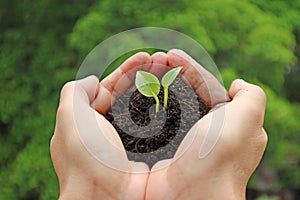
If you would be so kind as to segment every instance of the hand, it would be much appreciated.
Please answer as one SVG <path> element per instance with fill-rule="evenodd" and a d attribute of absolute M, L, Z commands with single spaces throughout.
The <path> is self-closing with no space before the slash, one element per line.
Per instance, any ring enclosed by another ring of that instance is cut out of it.
<path fill-rule="evenodd" d="M 118 135 L 114 128 L 102 115 L 109 109 L 116 93 L 122 93 L 132 84 L 124 73 L 129 71 L 134 72 L 140 67 L 150 67 L 152 59 L 147 53 L 138 53 L 123 63 L 121 67 L 100 83 L 97 78 L 93 76 L 77 81 L 70 82 L 65 85 L 62 90 L 57 114 L 55 132 L 52 138 L 50 148 L 54 167 L 59 179 L 60 187 L 60 199 L 144 199 L 146 184 L 149 169 L 146 164 L 128 161 L 124 148 Z M 114 87 L 119 80 L 122 80 L 122 87 Z M 141 171 L 139 172 L 146 172 L 141 174 L 132 173 Z"/>
<path fill-rule="evenodd" d="M 267 141 L 267 136 L 263 128 L 263 124 L 266 99 L 264 92 L 259 87 L 245 82 L 241 80 L 237 80 L 233 82 L 229 91 L 229 97 L 224 89 L 216 79 L 184 52 L 179 50 L 171 50 L 167 54 L 159 53 L 153 56 L 153 60 L 161 64 L 167 64 L 172 67 L 183 66 L 184 70 L 182 75 L 186 80 L 194 89 L 201 98 L 205 100 L 206 104 L 212 108 L 212 111 L 196 123 L 186 136 L 173 159 L 161 161 L 154 166 L 150 174 L 147 186 L 146 199 L 245 199 L 245 191 L 248 180 L 261 160 Z M 230 97 L 232 101 L 228 102 Z M 165 167 L 168 163 L 169 167 Z"/>
<path fill-rule="evenodd" d="M 61 194 L 62 199 L 74 199 L 121 198 L 140 199 L 145 197 L 151 199 L 160 199 L 166 197 L 170 199 L 179 198 L 188 198 L 219 199 L 225 196 L 234 198 L 244 194 L 244 189 L 249 178 L 259 161 L 266 142 L 266 135 L 259 123 L 259 115 L 263 119 L 264 105 L 260 105 L 256 110 L 251 110 L 254 114 L 253 119 L 249 118 L 248 110 L 254 102 L 252 98 L 257 96 L 248 95 L 241 100 L 237 100 L 243 91 L 251 90 L 247 87 L 260 91 L 256 86 L 249 86 L 232 87 L 229 94 L 233 101 L 209 114 L 198 122 L 190 131 L 175 156 L 173 164 L 167 168 L 152 172 L 147 184 L 148 174 L 136 174 L 132 172 L 141 171 L 147 172 L 147 168 L 144 164 L 129 162 L 126 157 L 122 144 L 115 130 L 101 114 L 105 114 L 110 109 L 111 103 L 126 91 L 131 88 L 136 71 L 140 69 L 148 71 L 160 76 L 166 68 L 161 68 L 162 64 L 174 67 L 180 65 L 184 66 L 183 76 L 208 106 L 214 109 L 218 108 L 220 104 L 230 100 L 225 90 L 212 75 L 210 75 L 206 70 L 192 67 L 198 64 L 182 51 L 172 50 L 167 55 L 163 53 L 156 53 L 152 57 L 144 53 L 139 53 L 127 60 L 124 64 L 98 85 L 98 81 L 94 77 L 67 84 L 62 91 L 60 104 L 57 115 L 56 130 L 51 143 L 51 153 L 55 169 L 59 177 Z M 217 123 L 214 118 L 226 106 L 226 119 L 221 137 L 212 152 L 208 156 L 201 158 L 200 147 L 212 146 L 206 144 L 204 139 L 210 127 Z M 100 152 L 96 159 L 87 152 L 75 128 L 90 134 L 86 137 L 86 144 L 103 147 L 94 151 L 94 155 Z M 246 148 L 244 146 L 250 142 L 242 137 L 240 132 L 251 133 L 247 135 L 252 138 L 253 144 Z M 258 136 L 253 136 L 258 126 L 263 132 Z M 249 120 L 249 126 L 239 126 L 247 123 L 238 123 L 244 119 Z M 184 146 L 191 141 L 194 141 L 186 153 Z M 112 169 L 110 166 L 121 167 L 125 173 Z M 93 124 L 79 123 L 92 121 L 95 117 L 97 122 Z M 166 161 L 162 161 L 155 166 L 164 166 Z M 237 134 L 233 135 L 227 134 L 232 132 Z M 102 135 L 98 135 L 100 128 Z M 89 131 L 84 131 L 87 126 Z"/>

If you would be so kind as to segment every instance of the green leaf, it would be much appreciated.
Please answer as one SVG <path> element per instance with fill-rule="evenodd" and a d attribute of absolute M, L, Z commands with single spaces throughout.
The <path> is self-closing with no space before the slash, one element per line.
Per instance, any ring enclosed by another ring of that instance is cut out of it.
<path fill-rule="evenodd" d="M 176 78 L 177 76 L 180 72 L 183 67 L 179 66 L 180 67 L 177 67 L 167 72 L 163 77 L 161 81 L 162 85 L 164 88 L 168 88 Z"/>
<path fill-rule="evenodd" d="M 153 97 L 158 95 L 160 91 L 160 83 L 157 77 L 154 75 L 150 73 L 142 71 L 138 71 L 136 74 L 135 84 L 140 93 L 147 97 Z"/>
<path fill-rule="evenodd" d="M 168 88 L 176 78 L 179 73 L 183 67 L 179 66 L 180 67 L 177 67 L 167 72 L 163 77 L 161 81 L 162 85 L 164 89 L 164 109 L 168 108 L 167 107 L 168 99 Z"/>

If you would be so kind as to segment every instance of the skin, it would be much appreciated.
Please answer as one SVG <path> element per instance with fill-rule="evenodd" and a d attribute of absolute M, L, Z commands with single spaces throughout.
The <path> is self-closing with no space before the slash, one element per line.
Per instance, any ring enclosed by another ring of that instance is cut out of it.
<path fill-rule="evenodd" d="M 114 98 L 112 91 L 114 85 L 122 75 L 122 70 L 128 70 L 133 67 L 151 61 L 151 56 L 141 53 L 130 59 L 119 68 L 108 78 L 99 83 L 98 79 L 94 76 L 88 77 L 82 80 L 67 83 L 62 89 L 59 106 L 57 111 L 55 131 L 51 141 L 50 148 L 53 164 L 59 180 L 60 186 L 60 195 L 59 199 L 143 199 L 145 194 L 146 183 L 148 176 L 148 168 L 145 164 L 129 162 L 124 151 L 107 151 L 107 149 L 111 149 L 115 146 L 122 150 L 123 148 L 121 141 L 114 128 L 102 115 L 110 108 L 110 103 Z M 71 102 L 76 102 L 76 106 L 80 107 L 82 111 L 83 119 L 88 119 L 90 116 L 97 119 L 97 123 L 87 126 L 90 132 L 97 131 L 99 134 L 98 128 L 102 129 L 101 133 L 107 134 L 103 137 L 108 138 L 109 142 L 101 143 L 102 150 L 105 151 L 104 156 L 111 160 L 105 160 L 113 163 L 115 159 L 126 169 L 127 173 L 117 171 L 96 160 L 86 149 L 82 143 L 77 132 L 77 127 L 75 115 L 76 108 Z M 124 76 L 122 88 L 116 92 L 122 92 L 121 89 L 127 89 L 129 83 Z M 146 171 L 142 174 L 131 173 L 138 171 Z"/>
<path fill-rule="evenodd" d="M 218 84 L 213 85 L 214 89 L 219 89 L 219 92 L 211 95 L 215 100 L 206 97 L 206 101 L 212 104 L 213 111 L 208 114 L 203 118 L 191 129 L 179 148 L 175 157 L 176 161 L 166 168 L 152 172 L 149 178 L 146 199 L 225 199 L 245 199 L 245 192 L 247 183 L 250 177 L 258 165 L 265 149 L 267 142 L 267 135 L 263 128 L 266 97 L 262 89 L 257 86 L 247 83 L 242 80 L 235 80 L 232 84 L 228 94 L 232 101 L 228 102 L 228 97 L 220 92 L 223 91 Z M 218 126 L 219 122 L 214 115 L 222 115 L 223 112 L 225 116 L 220 137 L 213 149 L 206 157 L 199 159 L 199 150 L 205 139 L 210 127 Z M 172 50 L 166 56 L 173 67 L 180 65 L 186 66 L 186 70 L 183 74 L 189 81 L 189 75 L 198 76 L 197 73 L 188 73 L 188 67 L 194 64 L 190 57 L 183 52 L 178 50 Z M 184 151 L 183 146 L 190 138 L 195 138 L 188 150 Z M 207 88 L 211 87 L 195 83 L 191 83 L 195 91 L 199 91 L 199 88 Z M 156 164 L 157 169 L 161 165 L 166 165 L 167 161 L 162 161 Z M 212 81 L 211 76 L 208 80 Z M 183 156 L 179 157 L 182 152 Z"/>
<path fill-rule="evenodd" d="M 99 83 L 96 77 L 88 77 L 79 81 L 67 83 L 62 89 L 60 102 L 57 113 L 55 132 L 51 141 L 50 149 L 54 167 L 60 183 L 60 199 L 224 199 L 245 199 L 245 189 L 248 181 L 261 159 L 267 143 L 267 136 L 263 126 L 266 98 L 264 93 L 260 87 L 238 80 L 234 81 L 228 93 L 216 79 L 183 51 L 173 49 L 166 53 L 158 52 L 151 56 L 146 53 L 137 53 L 127 60 L 114 72 Z M 173 160 L 167 160 L 161 161 L 154 166 L 151 173 L 145 164 L 128 161 L 119 137 L 113 127 L 103 116 L 109 110 L 112 103 L 125 92 L 133 89 L 134 79 L 137 70 L 149 71 L 160 78 L 169 68 L 183 66 L 182 75 L 186 81 L 206 103 L 212 111 L 196 123 L 189 132 L 180 146 Z M 91 116 L 96 117 L 96 123 L 89 126 L 92 132 L 101 129 L 101 134 L 108 139 L 106 143 L 102 143 L 103 159 L 110 163 L 117 162 L 125 168 L 126 173 L 115 170 L 98 161 L 86 150 L 77 133 L 74 113 L 77 105 L 79 106 L 85 119 Z M 221 116 L 222 128 L 218 139 L 213 145 L 209 143 L 210 127 L 220 126 L 219 116 Z M 204 149 L 210 149 L 204 156 L 200 156 Z M 76 106 L 69 102 L 77 102 Z M 119 150 L 106 150 L 115 148 Z M 138 171 L 144 173 L 134 173 Z"/>

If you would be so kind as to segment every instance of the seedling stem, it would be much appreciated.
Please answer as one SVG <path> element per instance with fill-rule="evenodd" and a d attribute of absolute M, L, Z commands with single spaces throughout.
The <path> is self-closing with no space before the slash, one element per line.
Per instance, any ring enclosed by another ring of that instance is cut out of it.
<path fill-rule="evenodd" d="M 164 109 L 168 108 L 167 107 L 168 97 L 168 88 L 164 88 Z"/>
<path fill-rule="evenodd" d="M 155 98 L 156 104 L 156 114 L 159 110 L 159 107 L 160 103 L 158 98 L 154 93 L 153 95 L 154 100 Z"/>

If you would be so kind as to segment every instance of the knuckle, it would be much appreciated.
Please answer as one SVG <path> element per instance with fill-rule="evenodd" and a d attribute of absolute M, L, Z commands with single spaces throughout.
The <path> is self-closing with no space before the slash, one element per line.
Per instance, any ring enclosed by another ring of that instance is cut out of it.
<path fill-rule="evenodd" d="M 256 85 L 255 84 L 254 88 L 257 98 L 260 102 L 265 103 L 266 101 L 266 95 L 263 89 L 260 87 Z"/>
<path fill-rule="evenodd" d="M 268 142 L 268 137 L 267 133 L 263 130 L 262 129 L 261 138 L 261 142 L 263 146 L 266 146 Z"/>
<path fill-rule="evenodd" d="M 53 156 L 54 155 L 54 151 L 56 147 L 55 148 L 56 144 L 55 140 L 56 142 L 55 135 L 53 135 L 50 141 L 50 154 Z"/>
<path fill-rule="evenodd" d="M 63 103 L 62 101 L 58 107 L 56 116 L 57 122 L 60 121 L 66 121 L 64 120 L 68 119 L 72 118 L 72 115 L 69 115 L 73 113 L 73 107 L 72 103 L 69 103 L 64 101 Z"/>
<path fill-rule="evenodd" d="M 60 95 L 60 100 L 58 110 L 59 111 L 63 110 L 64 112 L 67 109 L 71 108 L 72 104 L 73 94 L 74 96 L 75 85 L 75 81 L 70 81 L 72 82 L 68 82 L 62 87 Z M 60 111 L 59 113 L 61 113 Z"/>
<path fill-rule="evenodd" d="M 268 138 L 267 134 L 263 131 L 259 131 L 261 132 L 259 133 L 254 137 L 253 136 L 253 141 L 252 143 L 259 154 L 263 154 L 263 153 L 265 150 L 268 142 Z"/>
<path fill-rule="evenodd" d="M 75 81 L 71 81 L 66 83 L 65 83 L 62 88 L 61 91 L 61 96 L 65 93 L 70 90 L 74 90 L 73 89 L 75 85 Z"/>
<path fill-rule="evenodd" d="M 251 91 L 250 94 L 249 98 L 245 99 L 243 105 L 243 109 L 247 114 L 248 112 L 248 117 L 253 119 L 257 119 L 261 120 L 264 116 L 266 101 L 266 95 L 262 88 L 258 86 L 254 85 L 252 89 L 252 93 Z"/>

